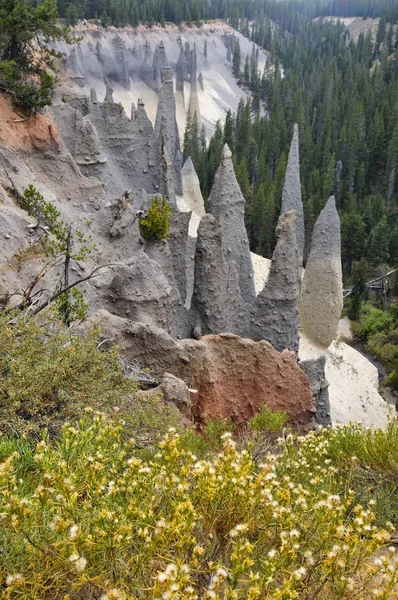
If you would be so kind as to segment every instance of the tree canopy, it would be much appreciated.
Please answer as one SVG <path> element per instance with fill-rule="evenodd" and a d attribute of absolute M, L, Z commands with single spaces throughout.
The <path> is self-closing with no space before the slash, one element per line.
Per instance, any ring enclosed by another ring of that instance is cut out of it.
<path fill-rule="evenodd" d="M 48 68 L 55 70 L 54 58 L 57 54 L 47 45 L 53 40 L 63 37 L 69 37 L 64 27 L 60 26 L 58 22 L 58 10 L 56 0 L 0 0 L 0 80 L 2 87 L 7 89 L 13 96 L 14 103 L 24 109 L 35 112 L 44 106 L 50 104 L 54 86 L 54 75 L 49 73 Z"/>

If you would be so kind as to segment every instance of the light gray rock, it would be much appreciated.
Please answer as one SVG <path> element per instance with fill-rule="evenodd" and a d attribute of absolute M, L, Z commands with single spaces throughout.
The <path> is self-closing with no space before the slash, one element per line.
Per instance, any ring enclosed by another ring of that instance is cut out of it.
<path fill-rule="evenodd" d="M 168 319 L 170 307 L 170 298 L 172 291 L 164 273 L 157 263 L 149 258 L 145 251 L 133 257 L 124 264 L 113 268 L 114 274 L 109 286 L 105 293 L 106 303 L 112 313 L 119 316 L 150 324 L 156 327 L 161 327 L 167 330 L 169 326 Z"/>
<path fill-rule="evenodd" d="M 315 224 L 312 236 L 312 243 L 303 279 L 300 306 L 300 326 L 304 333 L 314 342 L 326 349 L 336 337 L 340 317 L 343 306 L 343 296 L 341 254 L 340 220 L 336 209 L 335 198 L 332 196 L 320 214 Z"/>
<path fill-rule="evenodd" d="M 323 427 L 328 427 L 332 425 L 330 402 L 328 389 L 329 385 L 326 379 L 325 370 L 326 357 L 323 355 L 316 359 L 311 359 L 303 361 L 300 361 L 299 365 L 310 380 L 311 386 L 316 407 L 316 422 Z"/>
<path fill-rule="evenodd" d="M 297 352 L 299 341 L 299 316 L 300 282 L 301 270 L 299 264 L 299 257 L 296 238 L 296 212 L 288 212 L 280 216 L 277 228 L 277 242 L 272 259 L 269 277 L 263 289 L 257 297 L 256 302 L 254 321 L 251 331 L 251 337 L 256 340 L 266 339 L 279 351 L 287 349 Z"/>
<path fill-rule="evenodd" d="M 189 388 L 185 382 L 171 374 L 166 372 L 164 375 L 159 387 L 163 395 L 165 401 L 175 404 L 182 414 L 188 418 L 191 416 L 191 409 L 192 405 Z"/>
<path fill-rule="evenodd" d="M 216 217 L 217 222 L 221 228 L 223 253 L 226 262 L 230 268 L 234 267 L 238 274 L 238 281 L 243 300 L 249 303 L 254 303 L 255 295 L 254 278 L 249 243 L 244 221 L 244 213 L 245 201 L 236 178 L 232 161 L 232 154 L 227 145 L 225 145 L 222 154 L 220 166 L 216 174 L 214 184 L 208 202 L 209 212 Z"/>
<path fill-rule="evenodd" d="M 200 187 L 200 183 L 192 161 L 189 156 L 183 167 L 182 173 L 183 196 L 187 205 L 194 213 L 200 217 L 204 216 L 205 212 L 204 202 Z"/>
<path fill-rule="evenodd" d="M 297 243 L 300 259 L 300 264 L 302 264 L 305 242 L 304 215 L 301 191 L 299 152 L 299 136 L 298 125 L 295 123 L 293 137 L 290 148 L 285 179 L 282 198 L 281 214 L 291 211 L 297 212 L 296 231 Z"/>

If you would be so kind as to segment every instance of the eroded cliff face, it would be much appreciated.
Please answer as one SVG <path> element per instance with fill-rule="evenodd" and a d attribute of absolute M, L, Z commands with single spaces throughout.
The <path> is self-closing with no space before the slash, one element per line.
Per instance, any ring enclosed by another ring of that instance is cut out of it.
<path fill-rule="evenodd" d="M 0 292 L 4 302 L 12 302 L 9 294 L 20 294 L 45 260 L 34 220 L 18 207 L 24 188 L 31 183 L 60 210 L 63 219 L 85 230 L 88 222 L 97 250 L 87 263 L 73 265 L 73 278 L 89 271 L 95 264 L 111 264 L 92 282 L 86 285 L 89 310 L 104 326 L 111 323 L 124 355 L 146 367 L 181 378 L 199 390 L 190 415 L 200 424 L 207 417 L 231 417 L 239 428 L 263 403 L 288 410 L 292 423 L 302 431 L 314 426 L 315 401 L 323 424 L 330 418 L 324 360 L 300 368 L 297 363 L 301 295 L 303 327 L 307 329 L 312 298 L 319 306 L 333 304 L 333 314 L 322 313 L 323 326 L 332 340 L 336 334 L 342 292 L 339 274 L 340 249 L 338 242 L 338 214 L 326 208 L 317 225 L 308 263 L 311 268 L 301 292 L 301 275 L 303 251 L 302 210 L 297 127 L 292 136 L 281 215 L 277 231 L 278 241 L 264 286 L 259 286 L 253 266 L 262 262 L 252 260 L 244 223 L 244 200 L 235 177 L 230 150 L 226 146 L 209 201 L 209 214 L 205 214 L 196 172 L 190 159 L 182 170 L 177 106 L 187 82 L 198 97 L 208 86 L 205 69 L 199 86 L 196 81 L 199 66 L 209 60 L 211 44 L 221 44 L 230 70 L 227 52 L 234 40 L 222 31 L 218 40 L 211 40 L 212 32 L 201 31 L 193 44 L 184 38 L 185 33 L 171 32 L 152 49 L 145 32 L 103 32 L 87 30 L 81 46 L 71 49 L 65 61 L 77 71 L 84 68 L 85 75 L 72 79 L 70 72 L 47 115 L 16 124 L 8 100 L 0 98 L 8 112 L 0 127 L 0 211 L 4 236 L 0 233 L 5 259 L 0 272 Z M 165 196 L 172 210 L 169 239 L 159 244 L 142 240 L 139 221 L 156 197 Z M 156 118 L 153 125 L 143 97 L 135 98 L 127 110 L 117 99 L 121 89 L 130 95 L 136 77 L 156 98 Z M 323 246 L 332 234 L 334 286 L 317 285 L 330 269 L 330 256 Z M 45 280 L 47 289 L 54 285 L 50 272 Z M 90 37 L 98 38 L 92 52 Z M 165 31 L 155 31 L 150 34 L 164 37 Z M 127 42 L 136 36 L 134 45 L 129 48 Z M 77 82 L 85 84 L 75 94 Z M 184 99 L 184 115 L 189 108 Z"/>
<path fill-rule="evenodd" d="M 228 110 L 236 111 L 240 97 L 246 97 L 246 93 L 238 85 L 232 74 L 232 63 L 227 59 L 233 45 L 233 40 L 239 40 L 243 66 L 246 56 L 251 56 L 252 46 L 250 41 L 221 21 L 216 21 L 201 27 L 180 27 L 169 25 L 163 28 L 155 26 L 149 30 L 143 27 L 117 29 L 110 26 L 107 30 L 90 25 L 80 25 L 75 32 L 82 39 L 78 45 L 57 44 L 57 49 L 63 53 L 65 69 L 63 75 L 61 92 L 88 95 L 92 87 L 101 101 L 105 98 L 107 80 L 113 88 L 113 99 L 123 105 L 126 113 L 130 114 L 131 102 L 136 103 L 139 97 L 144 100 L 150 121 L 155 124 L 159 93 L 162 85 L 162 69 L 167 66 L 171 67 L 176 94 L 177 122 L 181 136 L 184 130 L 188 111 L 192 117 L 195 112 L 204 125 L 208 136 L 212 135 L 217 119 L 223 121 Z M 266 52 L 259 48 L 259 67 L 262 72 L 266 61 Z"/>

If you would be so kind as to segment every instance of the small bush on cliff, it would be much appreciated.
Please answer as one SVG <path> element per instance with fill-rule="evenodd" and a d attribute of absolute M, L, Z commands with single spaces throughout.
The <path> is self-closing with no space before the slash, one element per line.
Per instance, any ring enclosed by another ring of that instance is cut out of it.
<path fill-rule="evenodd" d="M 169 238 L 170 236 L 169 230 L 171 215 L 172 217 L 172 209 L 167 203 L 166 198 L 163 197 L 162 202 L 155 198 L 150 208 L 148 209 L 146 217 L 140 221 L 140 226 L 142 237 L 149 241 L 160 242 Z"/>
<path fill-rule="evenodd" d="M 123 441 L 122 428 L 95 414 L 75 427 L 65 426 L 60 442 L 53 446 L 46 439 L 37 445 L 32 460 L 23 459 L 19 450 L 11 445 L 0 466 L 1 511 L 0 528 L 0 577 L 3 599 L 81 598 L 124 599 L 136 598 L 182 600 L 209 598 L 216 600 L 292 600 L 300 598 L 330 600 L 362 600 L 372 597 L 393 600 L 397 595 L 398 571 L 394 548 L 379 557 L 374 554 L 389 541 L 390 532 L 375 526 L 376 500 L 361 506 L 349 478 L 328 457 L 339 448 L 342 433 L 329 430 L 298 439 L 291 435 L 279 442 L 276 454 L 268 454 L 260 465 L 256 463 L 248 449 L 238 451 L 229 433 L 224 434 L 222 451 L 201 460 L 184 448 L 177 433 L 171 430 L 159 444 L 157 452 L 148 461 L 142 458 L 132 442 Z M 350 458 L 350 447 L 345 450 L 345 460 Z"/>

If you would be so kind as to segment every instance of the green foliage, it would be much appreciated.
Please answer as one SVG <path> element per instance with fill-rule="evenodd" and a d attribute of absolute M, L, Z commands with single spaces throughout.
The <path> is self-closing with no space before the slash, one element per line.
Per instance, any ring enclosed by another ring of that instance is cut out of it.
<path fill-rule="evenodd" d="M 289 416 L 285 411 L 272 411 L 264 404 L 261 408 L 257 415 L 256 415 L 250 420 L 248 425 L 250 430 L 257 432 L 277 434 L 281 434 L 288 420 Z"/>
<path fill-rule="evenodd" d="M 63 263 L 63 275 L 59 274 L 56 292 L 55 305 L 59 315 L 65 324 L 69 325 L 76 320 L 84 321 L 87 313 L 87 306 L 84 299 L 84 292 L 75 287 L 71 289 L 66 289 L 69 285 L 69 275 L 70 261 L 84 261 L 95 248 L 91 236 L 87 236 L 79 230 L 75 230 L 60 219 L 60 213 L 52 203 L 46 201 L 33 185 L 29 185 L 25 190 L 20 202 L 22 207 L 31 215 L 37 219 L 37 229 L 47 232 L 41 239 L 41 243 L 45 251 L 46 255 L 53 258 L 53 263 L 49 264 L 47 268 L 58 267 Z M 35 278 L 40 281 L 40 274 Z"/>
<path fill-rule="evenodd" d="M 0 531 L 0 579 L 4 582 L 3 597 L 36 600 L 46 597 L 122 599 L 144 596 L 149 599 L 178 596 L 181 600 L 196 600 L 200 597 L 285 600 L 304 597 L 364 600 L 378 587 L 380 597 L 393 600 L 398 579 L 398 568 L 388 553 L 386 560 L 374 560 L 374 555 L 389 539 L 389 531 L 376 523 L 385 498 L 376 482 L 375 498 L 364 497 L 361 506 L 357 464 L 364 474 L 360 487 L 366 487 L 369 468 L 392 479 L 398 471 L 392 453 L 386 454 L 388 446 L 396 448 L 398 437 L 396 423 L 388 431 L 364 432 L 356 426 L 310 434 L 302 439 L 291 435 L 278 443 L 277 454 L 270 454 L 258 465 L 248 449 L 238 450 L 229 433 L 224 434 L 220 452 L 200 460 L 184 447 L 178 434 L 171 429 L 159 443 L 156 454 L 145 460 L 133 440 L 127 443 L 122 428 L 99 415 L 89 416 L 75 426 L 66 426 L 56 445 L 45 439 L 34 448 L 34 470 L 21 469 L 21 457 L 12 445 L 0 465 L 1 512 Z"/>
<path fill-rule="evenodd" d="M 160 242 L 169 238 L 170 236 L 169 230 L 172 213 L 172 208 L 168 205 L 165 197 L 163 197 L 161 204 L 157 198 L 154 199 L 151 206 L 148 210 L 145 218 L 140 220 L 140 228 L 142 237 L 149 241 Z"/>
<path fill-rule="evenodd" d="M 353 323 L 353 331 L 356 337 L 362 341 L 367 341 L 369 337 L 377 333 L 390 331 L 393 325 L 393 317 L 388 313 L 373 306 L 369 303 L 364 303 L 361 313 L 359 321 Z"/>
<path fill-rule="evenodd" d="M 55 70 L 55 64 L 54 59 L 59 55 L 48 46 L 49 42 L 63 38 L 70 42 L 70 37 L 65 29 L 59 26 L 57 22 L 58 14 L 56 0 L 47 0 L 37 3 L 32 0 L 0 0 L 0 84 L 11 92 L 14 104 L 30 113 L 34 114 L 45 106 L 51 104 L 55 81 L 54 77 L 47 71 L 48 67 Z"/>
<path fill-rule="evenodd" d="M 171 426 L 179 426 L 178 412 L 172 410 L 157 397 L 148 399 L 138 392 L 134 379 L 125 379 L 116 346 L 106 352 L 98 348 L 98 332 L 93 330 L 87 337 L 74 334 L 48 315 L 42 322 L 29 318 L 20 318 L 10 325 L 10 316 L 3 313 L 0 317 L 0 431 L 7 434 L 14 433 L 39 437 L 46 427 L 52 437 L 57 436 L 61 428 L 67 420 L 78 421 L 85 413 L 86 407 L 91 407 L 125 421 L 127 433 L 136 437 L 142 447 L 149 446 Z M 0 445 L 0 457 L 4 456 L 4 446 Z M 26 443 L 17 439 L 17 445 Z M 2 443 L 7 444 L 4 437 Z"/>
<path fill-rule="evenodd" d="M 358 320 L 352 323 L 352 329 L 356 338 L 366 343 L 366 346 L 370 353 L 384 364 L 388 370 L 389 374 L 383 385 L 389 386 L 394 390 L 398 391 L 398 311 L 394 305 L 391 307 L 390 312 L 383 311 L 373 306 L 369 303 L 363 303 L 359 312 L 359 316 Z"/>

